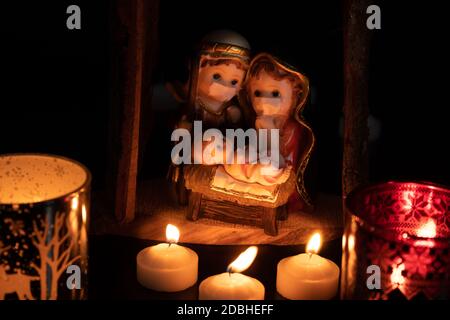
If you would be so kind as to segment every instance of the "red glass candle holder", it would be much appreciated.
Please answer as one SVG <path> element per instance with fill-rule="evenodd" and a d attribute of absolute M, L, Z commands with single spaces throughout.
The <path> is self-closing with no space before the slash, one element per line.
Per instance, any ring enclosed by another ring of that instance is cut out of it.
<path fill-rule="evenodd" d="M 388 182 L 360 188 L 350 193 L 346 199 L 346 221 L 343 239 L 343 247 L 341 289 L 341 299 L 448 299 L 450 295 L 450 188 L 430 183 L 402 182 Z"/>

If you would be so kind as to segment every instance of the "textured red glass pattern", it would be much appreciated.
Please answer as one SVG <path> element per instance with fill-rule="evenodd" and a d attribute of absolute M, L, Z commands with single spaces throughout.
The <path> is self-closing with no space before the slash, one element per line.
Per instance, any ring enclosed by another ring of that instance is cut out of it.
<path fill-rule="evenodd" d="M 394 291 L 401 293 L 404 298 L 410 299 L 420 296 L 431 299 L 449 297 L 450 279 L 450 189 L 433 184 L 410 182 L 389 182 L 356 189 L 346 199 L 347 211 L 345 238 L 354 237 L 356 243 L 352 248 L 347 245 L 343 247 L 343 257 L 342 298 L 389 299 Z M 366 285 L 367 274 L 365 269 L 370 265 L 378 265 L 381 271 L 382 285 L 381 290 L 369 290 Z"/>

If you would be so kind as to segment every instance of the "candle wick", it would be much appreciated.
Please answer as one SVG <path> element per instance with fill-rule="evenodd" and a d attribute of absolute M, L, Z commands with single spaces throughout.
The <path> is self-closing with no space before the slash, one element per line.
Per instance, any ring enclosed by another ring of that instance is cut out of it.
<path fill-rule="evenodd" d="M 168 245 L 169 249 L 170 247 L 172 243 L 173 242 L 169 242 Z"/>
<path fill-rule="evenodd" d="M 307 253 L 309 258 L 308 261 L 309 262 L 311 260 L 312 254 L 313 253 L 309 252 Z"/>

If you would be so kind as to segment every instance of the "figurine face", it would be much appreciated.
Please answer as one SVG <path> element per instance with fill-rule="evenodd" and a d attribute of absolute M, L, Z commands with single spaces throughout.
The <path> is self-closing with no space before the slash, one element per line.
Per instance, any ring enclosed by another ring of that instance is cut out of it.
<path fill-rule="evenodd" d="M 245 73 L 245 71 L 233 63 L 222 63 L 216 65 L 206 64 L 200 68 L 198 80 L 198 93 L 200 98 L 216 102 L 225 103 L 232 99 L 239 92 Z"/>
<path fill-rule="evenodd" d="M 294 90 L 292 81 L 286 78 L 287 79 L 278 80 L 269 74 L 264 70 L 261 70 L 258 74 L 249 80 L 249 94 L 251 103 L 258 117 L 265 116 L 281 116 L 288 117 L 290 114 L 291 108 L 293 104 L 293 100 Z"/>

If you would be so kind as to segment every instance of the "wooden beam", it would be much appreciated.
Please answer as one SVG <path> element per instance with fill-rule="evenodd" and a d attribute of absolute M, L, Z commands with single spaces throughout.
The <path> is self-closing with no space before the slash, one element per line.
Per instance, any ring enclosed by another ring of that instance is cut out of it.
<path fill-rule="evenodd" d="M 346 0 L 344 8 L 344 101 L 343 109 L 344 117 L 344 129 L 342 183 L 342 189 L 344 200 L 348 193 L 358 186 L 368 181 L 368 170 L 369 166 L 368 155 L 368 118 L 369 114 L 368 93 L 369 53 L 370 39 L 370 30 L 367 29 L 366 24 L 367 15 L 366 10 L 369 5 L 368 0 Z"/>
<path fill-rule="evenodd" d="M 143 101 L 149 104 L 148 93 L 151 88 L 150 80 L 152 69 L 147 67 L 154 61 L 155 50 L 149 50 L 150 43 L 148 39 L 155 40 L 159 1 L 155 0 L 148 1 L 142 0 L 115 0 L 112 5 L 113 43 L 111 64 L 112 70 L 111 100 L 110 143 L 109 147 L 110 163 L 110 200 L 114 205 L 115 216 L 121 222 L 129 222 L 134 219 L 136 206 L 136 191 L 140 142 L 140 132 L 142 117 Z"/>

